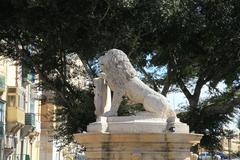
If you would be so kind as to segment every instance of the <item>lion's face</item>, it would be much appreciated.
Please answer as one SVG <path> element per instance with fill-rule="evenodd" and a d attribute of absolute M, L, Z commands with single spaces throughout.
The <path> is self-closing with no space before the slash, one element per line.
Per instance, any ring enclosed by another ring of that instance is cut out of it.
<path fill-rule="evenodd" d="M 104 72 L 107 76 L 108 81 L 110 81 L 112 80 L 114 84 L 117 81 L 123 83 L 131 79 L 132 78 L 137 76 L 137 74 L 135 70 L 131 64 L 127 56 L 123 51 L 116 49 L 111 49 L 102 56 L 99 59 L 100 69 L 101 67 L 102 72 Z M 121 87 L 120 85 L 119 87 Z"/>

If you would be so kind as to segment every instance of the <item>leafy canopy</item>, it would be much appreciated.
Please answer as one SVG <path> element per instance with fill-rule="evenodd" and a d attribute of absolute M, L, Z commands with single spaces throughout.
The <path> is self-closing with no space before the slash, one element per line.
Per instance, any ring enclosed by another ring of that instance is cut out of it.
<path fill-rule="evenodd" d="M 61 100 L 56 102 L 63 107 L 61 115 L 74 110 L 79 107 L 79 112 L 84 111 L 88 112 L 85 107 L 94 99 L 87 99 L 89 103 L 83 102 L 79 96 L 89 95 L 81 88 L 77 88 L 70 83 L 67 68 L 67 58 L 69 54 L 76 53 L 81 59 L 86 72 L 82 75 L 90 81 L 96 74 L 92 67 L 93 61 L 100 53 L 112 48 L 118 48 L 127 53 L 135 67 L 143 76 L 143 80 L 155 89 L 165 95 L 173 89 L 183 92 L 188 100 L 189 104 L 184 113 L 179 114 L 181 120 L 189 124 L 191 131 L 203 133 L 206 128 L 216 135 L 220 127 L 229 120 L 236 108 L 239 108 L 239 97 L 235 93 L 239 88 L 240 58 L 240 28 L 240 4 L 238 0 L 221 1 L 207 0 L 188 0 L 184 1 L 176 0 L 172 1 L 164 0 L 119 0 L 115 1 L 81 0 L 54 0 L 50 1 L 42 0 L 23 0 L 19 1 L 15 0 L 10 1 L 4 0 L 0 6 L 0 51 L 3 55 L 13 58 L 39 74 L 44 87 L 54 91 Z M 206 84 L 212 93 L 211 97 L 203 101 L 200 100 L 201 90 Z M 80 114 L 84 117 L 77 123 L 84 129 L 93 118 L 84 118 L 85 114 Z M 224 93 L 218 92 L 216 87 L 219 82 L 224 82 L 228 88 Z M 71 134 L 77 130 L 75 129 L 68 133 L 68 128 L 64 128 L 60 135 L 67 133 Z M 63 121 L 73 121 L 70 115 Z M 145 68 L 156 68 L 156 73 L 151 70 Z M 160 75 L 158 69 L 163 69 Z"/>

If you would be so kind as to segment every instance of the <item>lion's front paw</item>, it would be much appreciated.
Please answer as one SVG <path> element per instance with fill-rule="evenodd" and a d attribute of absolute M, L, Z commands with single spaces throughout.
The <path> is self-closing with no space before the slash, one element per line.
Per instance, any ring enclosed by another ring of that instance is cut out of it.
<path fill-rule="evenodd" d="M 107 117 L 110 117 L 117 116 L 117 113 L 110 111 L 108 111 L 106 112 L 101 116 Z"/>
<path fill-rule="evenodd" d="M 99 73 L 99 77 L 103 79 L 106 79 L 106 74 L 104 72 L 100 72 L 102 73 Z"/>

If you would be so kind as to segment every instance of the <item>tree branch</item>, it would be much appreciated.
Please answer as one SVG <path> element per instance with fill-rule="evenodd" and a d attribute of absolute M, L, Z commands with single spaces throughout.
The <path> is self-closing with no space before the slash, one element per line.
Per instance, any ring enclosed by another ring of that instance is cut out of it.
<path fill-rule="evenodd" d="M 203 86 L 207 81 L 206 79 L 205 79 L 201 76 L 199 76 L 198 80 L 197 80 L 193 95 L 193 97 L 195 100 L 195 102 L 196 100 L 198 104 L 198 102 L 200 97 L 201 91 L 201 90 Z"/>
<path fill-rule="evenodd" d="M 192 99 L 193 96 L 192 95 L 185 85 L 182 79 L 180 77 L 177 82 L 178 82 L 178 84 L 180 87 L 182 91 L 187 98 L 188 100 Z"/>
<path fill-rule="evenodd" d="M 193 96 L 185 85 L 182 79 L 181 72 L 180 70 L 176 69 L 175 70 L 175 71 L 177 79 L 177 83 L 180 87 L 180 88 L 188 100 L 190 104 L 191 107 L 193 103 L 195 103 L 193 99 Z M 178 64 L 176 56 L 174 54 L 174 52 L 170 54 L 170 63 L 173 63 L 173 66 L 175 66 L 175 68 L 177 68 Z"/>
<path fill-rule="evenodd" d="M 154 80 L 152 78 L 144 69 L 145 68 L 139 67 L 140 69 L 143 73 L 147 79 L 153 86 L 154 90 L 158 92 L 159 91 L 159 87 L 158 86 Z"/>
<path fill-rule="evenodd" d="M 164 81 L 164 85 L 163 89 L 161 93 L 162 95 L 166 96 L 167 92 L 168 94 L 169 88 L 170 88 L 174 73 L 171 67 L 168 65 L 167 70 L 167 75 Z"/>
<path fill-rule="evenodd" d="M 235 98 L 233 99 L 227 103 L 223 105 L 213 105 L 215 104 L 205 107 L 203 110 L 204 114 L 211 115 L 222 114 L 226 114 L 233 113 L 231 112 L 235 109 L 233 108 L 239 108 L 240 110 L 240 98 Z"/>
<path fill-rule="evenodd" d="M 103 17 L 100 18 L 98 22 L 98 26 L 100 26 L 100 23 L 104 20 L 108 13 L 110 9 L 110 5 L 108 1 L 106 0 L 105 1 L 107 4 L 107 8 L 103 16 Z"/>
<path fill-rule="evenodd" d="M 60 92 L 58 88 L 55 86 L 54 82 L 50 82 L 49 78 L 47 78 L 47 76 L 43 74 L 45 72 L 40 69 L 41 68 L 38 64 L 40 63 L 35 63 L 34 59 L 32 59 L 30 52 L 24 48 L 25 44 L 24 46 L 22 39 L 21 41 L 20 35 L 18 38 L 19 38 L 20 43 L 22 46 L 22 51 L 18 50 L 16 51 L 20 53 L 21 54 L 25 54 L 24 58 L 20 60 L 23 62 L 25 62 L 24 64 L 28 66 L 29 68 L 33 67 L 40 77 L 40 78 L 48 88 L 52 90 L 61 97 L 64 101 L 68 102 L 69 101 L 65 98 L 64 93 Z M 68 87 L 69 90 L 69 85 L 67 85 L 65 86 Z M 73 91 L 71 87 L 70 91 Z M 69 103 L 71 103 L 70 101 Z"/>

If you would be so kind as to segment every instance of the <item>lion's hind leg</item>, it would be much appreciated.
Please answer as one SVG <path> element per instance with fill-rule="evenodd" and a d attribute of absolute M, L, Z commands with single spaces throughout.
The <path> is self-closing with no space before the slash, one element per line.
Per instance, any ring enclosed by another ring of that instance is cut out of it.
<path fill-rule="evenodd" d="M 168 108 L 168 104 L 164 101 L 157 95 L 151 94 L 153 95 L 148 95 L 145 97 L 144 98 L 144 108 L 145 110 L 156 114 L 162 117 L 163 118 L 167 118 L 166 115 L 167 117 Z"/>
<path fill-rule="evenodd" d="M 170 105 L 165 97 L 161 95 L 157 95 L 153 94 L 154 95 L 149 95 L 145 97 L 144 102 L 144 106 L 145 110 L 151 112 L 155 113 L 164 119 L 166 119 L 167 124 L 166 127 L 166 131 L 174 132 L 175 128 L 175 122 L 176 116 L 175 112 L 171 109 Z"/>

